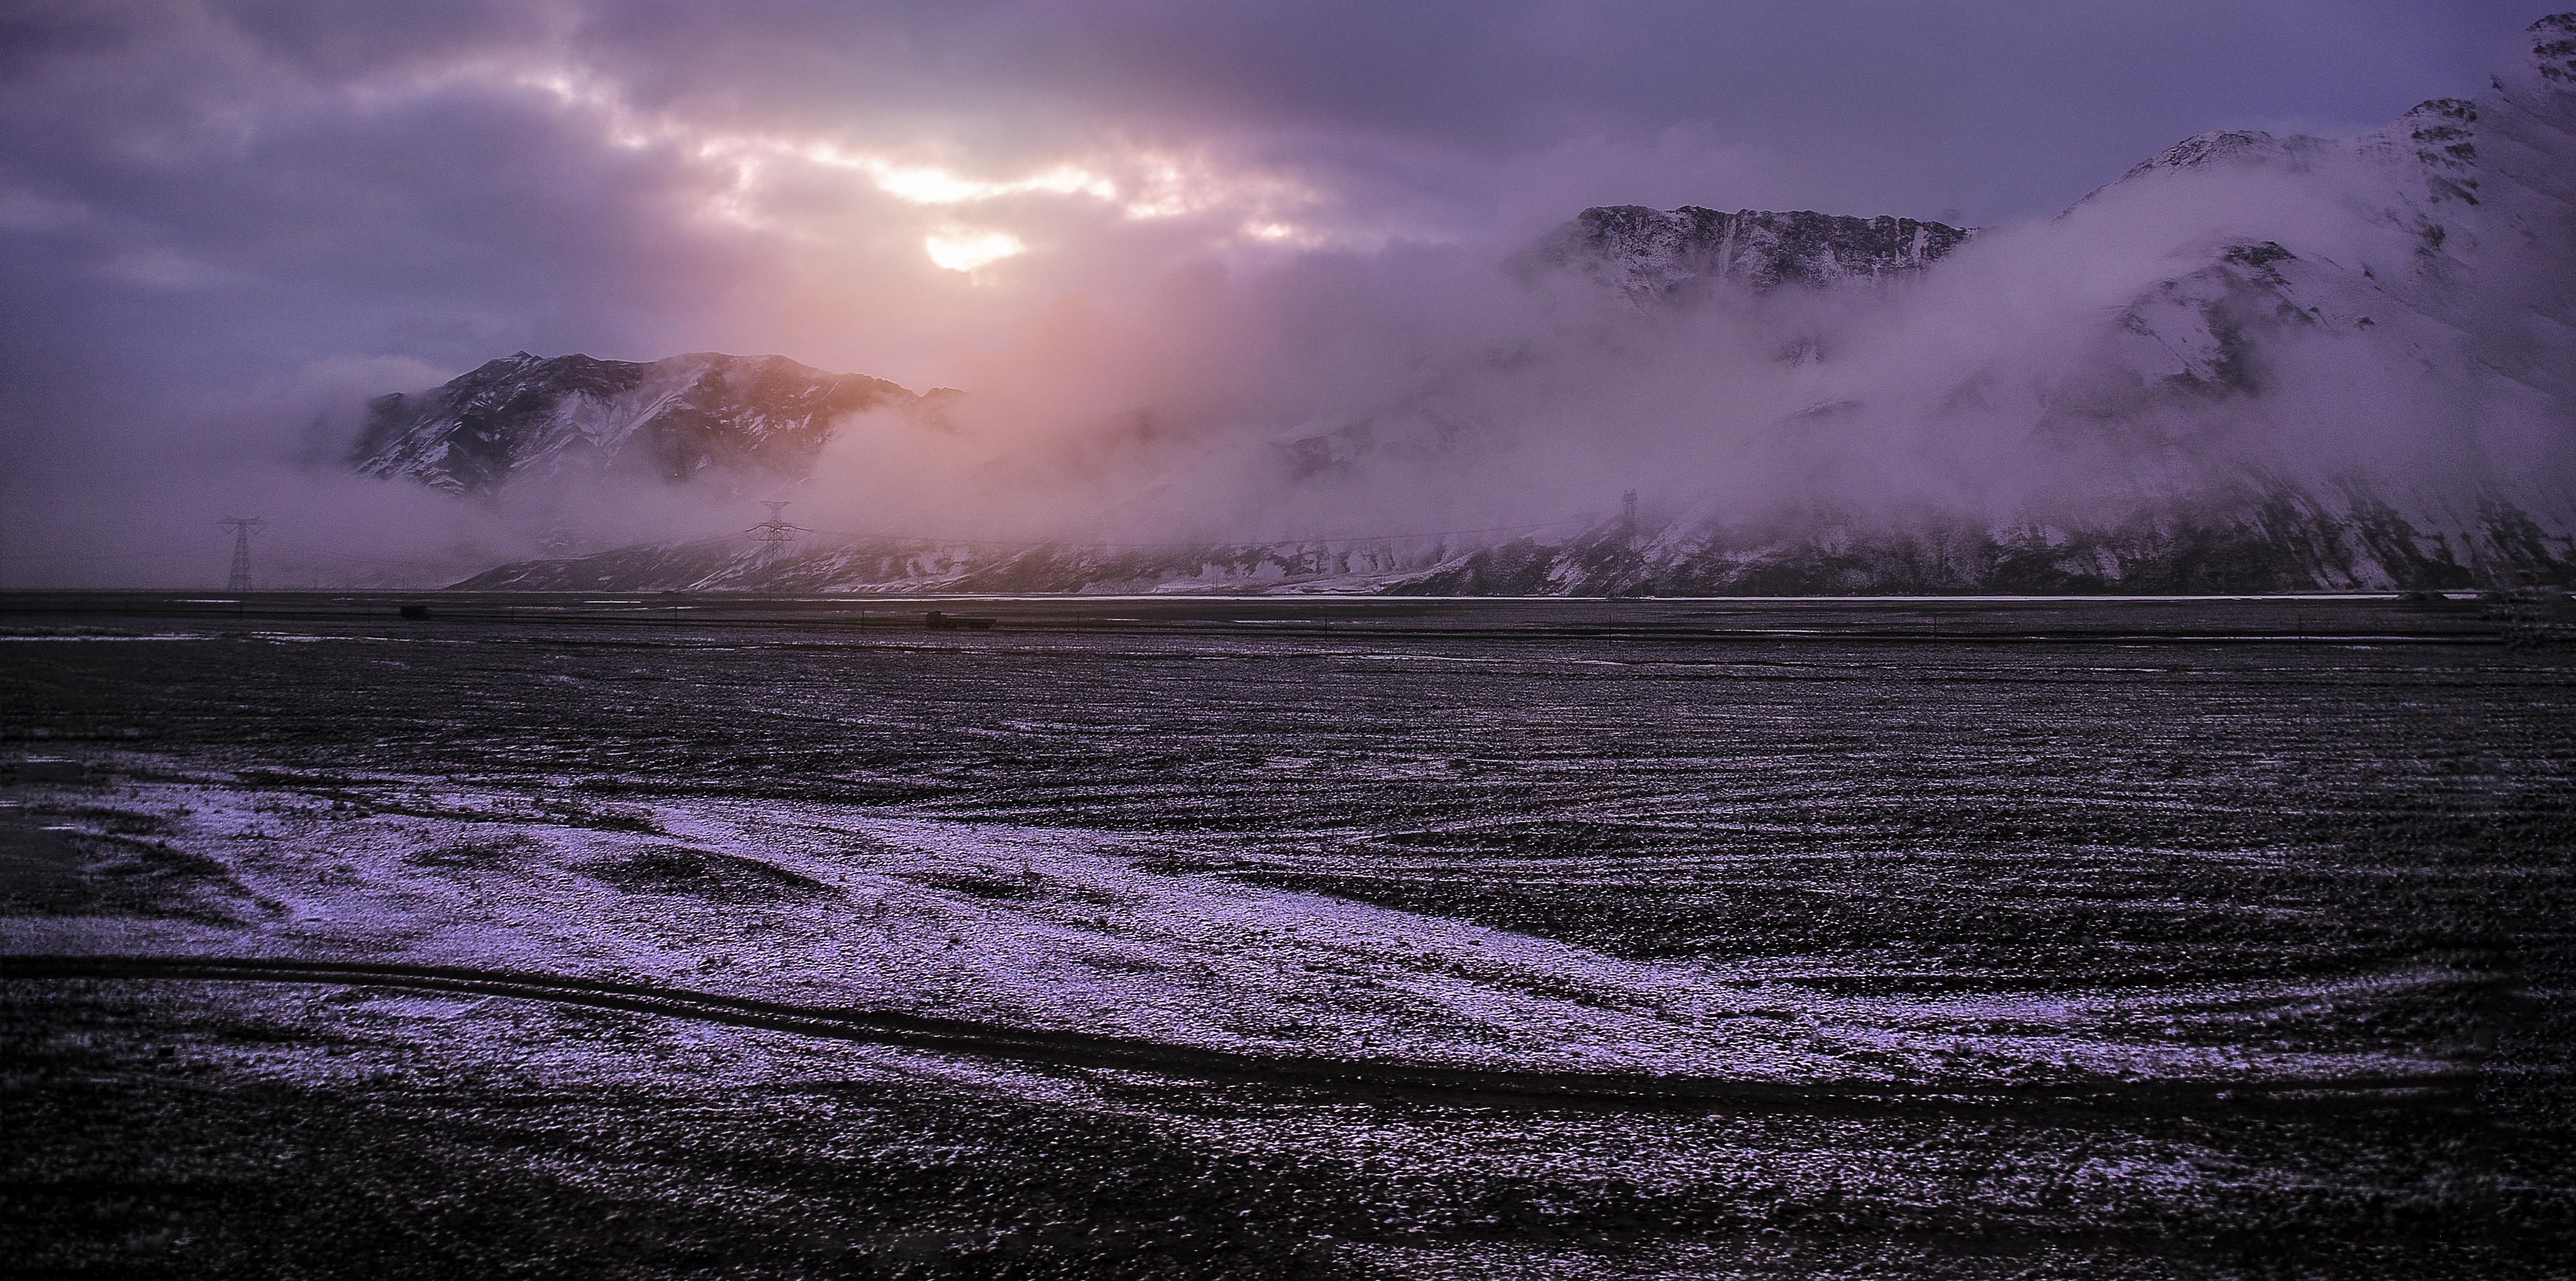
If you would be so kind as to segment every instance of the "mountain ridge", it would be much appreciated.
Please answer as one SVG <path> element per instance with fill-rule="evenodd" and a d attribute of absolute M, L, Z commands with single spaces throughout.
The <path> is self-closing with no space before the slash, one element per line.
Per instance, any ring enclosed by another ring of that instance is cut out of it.
<path fill-rule="evenodd" d="M 736 485 L 802 478 L 845 416 L 884 408 L 935 421 L 947 390 L 918 393 L 866 375 L 826 373 L 782 356 L 739 356 L 710 352 L 689 353 L 648 362 L 605 360 L 578 353 L 548 358 L 521 351 L 486 363 L 424 393 L 383 395 L 367 403 L 365 424 L 352 450 L 351 465 L 360 475 L 407 480 L 454 492 L 489 496 L 514 481 L 591 472 L 654 478 L 669 482 L 709 479 Z"/>
<path fill-rule="evenodd" d="M 1922 270 L 1972 238 L 1976 230 L 1900 216 L 1853 217 L 1802 211 L 1738 210 L 1732 214 L 1688 205 L 1667 212 L 1635 205 L 1587 208 L 1509 260 L 1506 268 L 1525 279 L 1553 271 L 1573 272 L 1641 299 L 1668 300 L 1722 281 L 1759 294 L 1786 286 L 1825 288 L 1883 281 Z"/>

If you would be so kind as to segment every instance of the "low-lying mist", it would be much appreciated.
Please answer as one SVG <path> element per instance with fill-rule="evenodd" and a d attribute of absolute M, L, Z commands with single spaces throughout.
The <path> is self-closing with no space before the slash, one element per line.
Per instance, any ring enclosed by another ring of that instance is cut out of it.
<path fill-rule="evenodd" d="M 2388 172 L 2358 158 L 2318 157 L 2301 164 L 2149 173 L 2107 189 L 2055 220 L 1989 230 L 1919 276 L 1812 290 L 1715 290 L 1686 306 L 1636 298 L 1577 277 L 1517 279 L 1480 247 L 1304 259 L 1265 273 L 1186 270 L 1126 309 L 1069 307 L 1036 323 L 973 385 L 950 436 L 891 419 L 850 423 L 797 494 L 799 519 L 818 527 L 963 538 L 1251 541 L 1539 524 L 1612 511 L 1629 488 L 1666 520 L 1760 521 L 1794 509 L 2077 522 L 2254 488 L 2361 485 L 2410 510 L 2501 501 L 2564 519 L 2576 469 L 2565 356 L 2532 358 L 2522 335 L 2567 314 L 2566 255 L 2528 234 L 2535 205 L 2563 235 L 2565 207 L 2498 194 L 2500 214 L 2451 206 L 2444 254 L 2387 199 Z"/>

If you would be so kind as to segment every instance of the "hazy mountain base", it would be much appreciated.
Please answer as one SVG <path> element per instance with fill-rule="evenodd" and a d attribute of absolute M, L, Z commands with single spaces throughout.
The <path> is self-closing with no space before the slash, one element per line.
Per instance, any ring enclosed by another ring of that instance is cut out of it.
<path fill-rule="evenodd" d="M 2447 589 L 2576 582 L 2576 537 L 2511 505 L 2490 501 L 2473 518 L 2440 522 L 2410 516 L 2365 493 L 2347 491 L 2331 499 L 2280 489 L 2230 506 L 2164 507 L 2108 525 L 2062 526 L 2036 520 L 1985 525 L 1931 512 L 1909 523 L 1855 520 L 1830 512 L 1807 512 L 1753 523 L 1689 522 L 1632 537 L 1619 520 L 1595 522 L 1564 536 L 1467 545 L 1436 539 L 1144 547 L 944 543 L 913 539 L 817 540 L 785 552 L 733 540 L 635 546 L 586 556 L 506 564 L 454 585 L 475 590 L 1043 593 L 1313 591 L 1437 595 L 1578 595 L 2013 593 L 2157 593 Z"/>
<path fill-rule="evenodd" d="M 1985 525 L 1932 514 L 1910 525 L 1845 521 L 1826 516 L 1742 526 L 1714 526 L 1631 550 L 1614 528 L 1557 549 L 1521 542 L 1471 553 L 1387 589 L 1399 593 L 1585 595 L 2007 593 L 2161 593 L 2443 589 L 2568 580 L 2576 575 L 2576 548 L 2517 509 L 2497 504 L 2481 513 L 2474 533 L 2429 532 L 2387 505 L 2362 500 L 2339 512 L 2303 495 L 2277 493 L 2240 508 L 2146 512 L 2116 525 L 2065 527 L 2039 522 Z"/>

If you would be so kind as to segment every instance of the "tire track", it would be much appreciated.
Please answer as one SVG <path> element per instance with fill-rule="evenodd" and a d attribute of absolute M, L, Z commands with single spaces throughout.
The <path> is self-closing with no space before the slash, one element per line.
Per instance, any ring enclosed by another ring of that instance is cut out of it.
<path fill-rule="evenodd" d="M 1402 1099 L 1454 1104 L 1643 1110 L 1871 1113 L 2003 1108 L 2138 1111 L 2465 1107 L 2475 1080 L 2470 1073 L 2270 1079 L 2256 1081 L 2112 1080 L 2036 1083 L 1985 1081 L 1927 1084 L 1851 1079 L 1789 1082 L 1662 1074 L 1458 1068 L 1363 1059 L 1265 1054 L 847 1007 L 806 1006 L 662 986 L 473 967 L 268 958 L 102 955 L 0 955 L 0 981 L 163 980 L 354 986 L 518 999 L 720 1024 L 1044 1067 L 1135 1071 L 1211 1083 L 1279 1085 L 1359 1101 Z"/>

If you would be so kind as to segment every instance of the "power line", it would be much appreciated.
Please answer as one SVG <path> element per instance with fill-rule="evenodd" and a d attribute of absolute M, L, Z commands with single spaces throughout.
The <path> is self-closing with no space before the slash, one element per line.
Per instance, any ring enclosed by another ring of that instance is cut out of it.
<path fill-rule="evenodd" d="M 786 500 L 762 500 L 763 505 L 769 509 L 769 519 L 754 526 L 748 530 L 763 547 L 763 556 L 774 559 L 783 556 L 796 533 L 811 531 L 783 519 L 783 511 L 790 503 Z"/>

